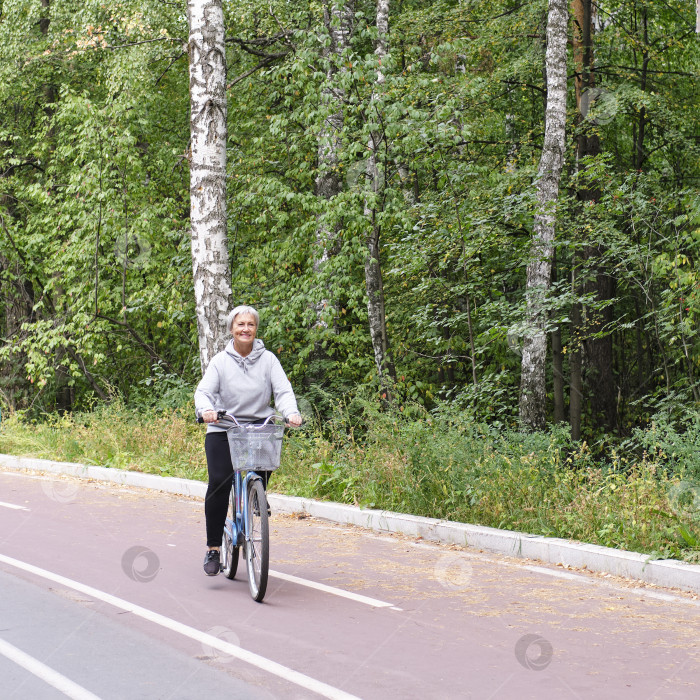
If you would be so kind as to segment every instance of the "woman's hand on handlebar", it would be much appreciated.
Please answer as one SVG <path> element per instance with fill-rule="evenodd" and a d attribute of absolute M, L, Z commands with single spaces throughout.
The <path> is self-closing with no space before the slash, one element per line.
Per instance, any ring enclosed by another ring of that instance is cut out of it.
<path fill-rule="evenodd" d="M 302 423 L 302 418 L 300 414 L 296 413 L 291 415 L 287 418 L 287 422 L 290 426 L 295 427 L 299 427 Z"/>
<path fill-rule="evenodd" d="M 199 422 L 204 423 L 219 423 L 220 420 L 223 420 L 224 426 L 231 425 L 240 425 L 234 416 L 222 410 L 218 411 L 210 409 L 202 412 L 200 417 Z M 298 427 L 302 425 L 303 421 L 301 414 L 296 413 L 289 416 L 285 422 L 292 427 Z M 274 414 L 265 421 L 265 423 L 276 418 L 281 420 L 281 416 L 275 416 Z"/>
<path fill-rule="evenodd" d="M 214 423 L 218 422 L 218 416 L 217 411 L 213 410 L 204 410 L 201 415 L 202 421 L 205 423 Z"/>

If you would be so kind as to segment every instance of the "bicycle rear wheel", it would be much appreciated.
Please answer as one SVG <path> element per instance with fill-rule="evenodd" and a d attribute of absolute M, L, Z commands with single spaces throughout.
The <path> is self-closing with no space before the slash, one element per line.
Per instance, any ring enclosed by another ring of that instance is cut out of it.
<path fill-rule="evenodd" d="M 232 536 L 235 532 L 235 522 L 236 518 L 234 498 L 234 491 L 231 489 L 228 508 L 222 541 L 221 554 L 221 560 L 222 572 L 228 579 L 234 579 L 237 569 L 239 558 L 239 549 Z"/>
<path fill-rule="evenodd" d="M 268 578 L 269 558 L 269 527 L 266 496 L 260 478 L 255 478 L 248 483 L 247 512 L 247 520 L 249 528 L 246 539 L 245 552 L 250 593 L 256 602 L 261 602 L 265 595 Z"/>

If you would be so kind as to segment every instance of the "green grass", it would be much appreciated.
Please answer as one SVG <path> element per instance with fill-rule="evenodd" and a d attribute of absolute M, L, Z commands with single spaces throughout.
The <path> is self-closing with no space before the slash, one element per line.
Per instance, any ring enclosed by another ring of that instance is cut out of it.
<path fill-rule="evenodd" d="M 700 563 L 700 487 L 693 469 L 687 474 L 682 465 L 667 456 L 668 446 L 655 448 L 647 432 L 643 450 L 627 444 L 621 452 L 610 450 L 604 457 L 595 457 L 585 444 L 572 444 L 564 430 L 528 435 L 515 432 L 498 432 L 486 426 L 427 416 L 415 418 L 379 412 L 366 407 L 357 415 L 339 409 L 335 422 L 287 433 L 281 469 L 274 475 L 271 489 L 283 493 L 559 537 Z M 201 480 L 206 480 L 202 428 L 193 422 L 191 408 L 165 413 L 132 411 L 116 403 L 89 413 L 46 417 L 39 422 L 27 422 L 14 415 L 4 422 L 0 434 L 0 452 L 84 463 Z M 676 444 L 685 438 L 676 433 Z"/>
<path fill-rule="evenodd" d="M 60 460 L 206 481 L 206 466 L 203 456 L 202 440 L 203 430 L 191 420 L 192 411 L 181 410 L 165 413 L 131 411 L 118 404 L 101 406 L 92 412 L 59 415 L 47 414 L 39 421 L 24 421 L 15 414 L 3 421 L 0 433 L 0 452 L 18 455 Z"/>

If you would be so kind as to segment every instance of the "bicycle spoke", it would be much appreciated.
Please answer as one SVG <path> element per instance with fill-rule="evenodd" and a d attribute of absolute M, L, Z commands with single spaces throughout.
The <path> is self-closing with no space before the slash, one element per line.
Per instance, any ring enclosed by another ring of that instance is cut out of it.
<path fill-rule="evenodd" d="M 235 529 L 234 522 L 235 517 L 234 496 L 233 488 L 229 500 L 228 511 L 222 539 L 221 554 L 222 571 L 225 576 L 230 579 L 234 579 L 237 569 L 239 554 L 239 549 L 234 541 L 234 533 Z"/>

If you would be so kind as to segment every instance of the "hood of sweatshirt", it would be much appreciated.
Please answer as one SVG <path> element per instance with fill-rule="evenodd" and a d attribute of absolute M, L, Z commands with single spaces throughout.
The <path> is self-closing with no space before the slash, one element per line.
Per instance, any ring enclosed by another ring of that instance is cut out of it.
<path fill-rule="evenodd" d="M 253 365 L 261 357 L 265 351 L 265 347 L 263 341 L 259 339 L 255 339 L 251 352 L 245 357 L 242 356 L 235 350 L 233 338 L 228 343 L 225 349 L 226 353 L 232 357 L 236 363 L 240 366 L 243 371 L 247 373 L 249 367 Z"/>
<path fill-rule="evenodd" d="M 286 417 L 298 412 L 293 390 L 278 359 L 266 349 L 262 340 L 256 339 L 250 354 L 243 358 L 234 348 L 233 341 L 229 342 L 224 350 L 213 357 L 195 392 L 195 406 L 198 416 L 205 410 L 227 410 L 244 422 L 251 422 L 267 418 L 274 412 L 270 404 L 270 398 L 274 396 L 275 408 Z M 207 433 L 225 430 L 221 427 L 210 423 L 207 427 Z"/>

